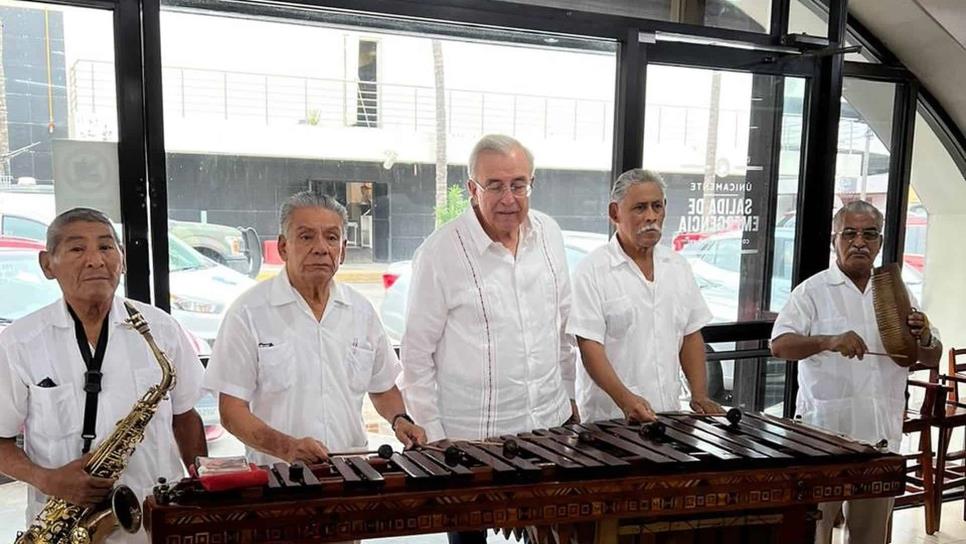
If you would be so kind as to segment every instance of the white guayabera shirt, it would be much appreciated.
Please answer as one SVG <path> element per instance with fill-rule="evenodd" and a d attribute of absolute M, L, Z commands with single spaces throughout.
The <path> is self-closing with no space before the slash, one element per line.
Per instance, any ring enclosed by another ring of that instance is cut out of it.
<path fill-rule="evenodd" d="M 655 411 L 679 410 L 681 389 L 679 354 L 684 337 L 699 330 L 711 320 L 712 316 L 694 279 L 690 266 L 683 257 L 660 245 L 654 248 L 654 281 L 647 280 L 637 265 L 624 251 L 615 235 L 608 244 L 595 250 L 577 266 L 574 281 L 574 306 L 568 328 L 569 333 L 602 344 L 614 371 L 629 390 L 647 400 Z M 623 417 L 623 413 L 612 399 L 598 386 L 581 365 L 577 377 L 577 398 L 580 411 L 585 420 L 592 421 Z"/>
<path fill-rule="evenodd" d="M 205 387 L 216 393 L 224 393 L 249 402 L 252 413 L 271 427 L 296 438 L 311 437 L 321 441 L 332 451 L 366 448 L 367 439 L 362 417 L 363 398 L 368 392 L 381 393 L 391 389 L 399 371 L 399 364 L 378 317 L 368 300 L 348 286 L 331 281 L 329 299 L 319 322 L 305 300 L 290 284 L 284 268 L 275 278 L 256 285 L 240 296 L 227 311 L 216 341 L 204 380 Z M 247 448 L 249 459 L 259 465 L 278 462 L 276 457 Z"/>
<path fill-rule="evenodd" d="M 557 224 L 545 214 L 531 210 L 521 230 L 516 257 L 486 234 L 472 207 L 450 223 L 442 226 L 422 244 L 414 258 L 405 329 L 401 343 L 403 371 L 398 382 L 413 418 L 425 428 L 429 439 L 475 439 L 560 425 L 570 417 L 576 352 L 572 338 L 564 334 L 570 307 L 570 287 L 561 232 Z"/>
<path fill-rule="evenodd" d="M 853 438 L 871 443 L 886 439 L 892 451 L 899 451 L 905 398 L 904 394 L 910 369 L 899 366 L 888 357 L 867 355 L 862 360 L 850 359 L 832 351 L 824 351 L 798 362 L 799 388 L 796 411 L 807 423 L 849 435 Z M 829 269 L 816 274 L 796 287 L 775 322 L 771 337 L 772 341 L 784 334 L 791 333 L 807 336 L 836 335 L 852 330 L 862 337 L 870 351 L 885 353 L 875 318 L 871 280 L 862 293 L 836 264 L 832 264 Z M 938 330 L 931 327 L 931 333 L 939 340 Z M 910 292 L 910 300 L 914 308 L 918 304 Z"/>
<path fill-rule="evenodd" d="M 32 462 L 47 468 L 56 468 L 81 457 L 83 441 L 81 437 L 86 399 L 84 388 L 86 366 L 78 347 L 74 323 L 62 298 L 51 304 L 17 320 L 0 334 L 0 437 L 15 437 L 23 428 L 25 452 Z M 161 403 L 146 429 L 144 440 L 136 448 L 119 480 L 142 499 L 149 494 L 159 476 L 174 482 L 185 474 L 172 427 L 172 416 L 192 409 L 201 396 L 202 365 L 185 332 L 171 316 L 156 308 L 129 300 L 143 314 L 158 345 L 174 365 L 177 380 L 175 387 Z M 118 421 L 130 413 L 136 401 L 161 381 L 161 369 L 141 334 L 126 324 L 127 314 L 121 297 L 115 297 L 110 312 L 107 345 L 101 369 L 103 373 L 92 452 L 113 431 Z M 26 517 L 29 524 L 44 505 L 47 497 L 31 486 L 29 493 Z M 116 530 L 107 542 L 146 542 L 143 530 L 134 536 Z M 49 387 L 39 386 L 42 382 L 55 384 Z"/>

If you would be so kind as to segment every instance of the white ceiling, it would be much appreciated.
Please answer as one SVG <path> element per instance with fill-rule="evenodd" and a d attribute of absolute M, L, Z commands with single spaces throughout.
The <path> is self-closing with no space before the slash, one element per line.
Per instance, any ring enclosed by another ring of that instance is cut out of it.
<path fill-rule="evenodd" d="M 962 131 L 966 132 L 966 36 L 966 0 L 849 0 L 849 11 L 894 53 L 901 61 L 939 101 Z"/>

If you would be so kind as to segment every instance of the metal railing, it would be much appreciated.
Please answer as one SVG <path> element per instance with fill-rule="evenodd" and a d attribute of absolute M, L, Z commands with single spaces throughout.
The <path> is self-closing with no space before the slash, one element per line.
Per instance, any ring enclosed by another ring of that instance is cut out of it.
<path fill-rule="evenodd" d="M 164 116 L 203 120 L 246 120 L 267 125 L 305 125 L 335 128 L 355 127 L 378 128 L 427 133 L 435 131 L 436 108 L 434 87 L 177 67 L 163 67 Z M 613 103 L 601 100 L 454 89 L 445 90 L 446 132 L 451 136 L 472 138 L 490 131 L 553 141 L 606 142 L 612 129 Z M 102 61 L 78 60 L 70 69 L 70 105 L 72 113 L 86 119 L 94 117 L 116 127 L 114 64 Z M 699 150 L 707 145 L 708 107 L 648 103 L 645 141 L 657 144 L 675 144 Z M 719 145 L 740 145 L 747 140 L 750 109 L 723 108 L 718 111 Z M 842 119 L 839 132 L 839 149 L 850 153 L 861 147 L 869 128 L 862 120 Z M 799 150 L 802 126 L 801 114 L 786 114 L 781 139 L 783 149 Z M 734 149 L 735 153 L 746 153 L 746 149 Z"/>
<path fill-rule="evenodd" d="M 174 67 L 165 67 L 162 72 L 165 115 L 191 119 L 248 120 L 270 125 L 307 125 L 342 128 L 355 126 L 424 132 L 435 131 L 436 105 L 434 87 L 426 86 Z M 448 88 L 445 92 L 446 126 L 449 135 L 474 137 L 487 132 L 502 132 L 551 140 L 602 142 L 610 137 L 614 107 L 609 101 L 569 97 L 542 96 Z M 71 111 L 89 114 L 115 115 L 114 65 L 101 61 L 78 60 L 70 69 Z"/>

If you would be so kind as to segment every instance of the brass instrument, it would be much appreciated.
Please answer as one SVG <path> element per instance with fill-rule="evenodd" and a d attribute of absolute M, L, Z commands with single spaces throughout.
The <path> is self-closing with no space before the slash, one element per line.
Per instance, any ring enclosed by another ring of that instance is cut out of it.
<path fill-rule="evenodd" d="M 127 486 L 117 486 L 103 503 L 94 507 L 78 506 L 59 498 L 49 497 L 42 510 L 26 530 L 18 534 L 14 544 L 97 544 L 104 541 L 117 525 L 129 533 L 135 533 L 140 529 L 142 516 L 139 497 Z M 148 344 L 162 371 L 162 381 L 149 389 L 141 399 L 137 401 L 128 415 L 118 422 L 112 433 L 94 450 L 84 469 L 93 476 L 116 480 L 126 467 L 130 456 L 144 437 L 144 432 L 161 402 L 176 383 L 175 371 L 170 361 L 157 345 L 143 316 L 133 305 L 125 300 L 124 305 L 129 315 L 128 324 L 140 333 Z"/>

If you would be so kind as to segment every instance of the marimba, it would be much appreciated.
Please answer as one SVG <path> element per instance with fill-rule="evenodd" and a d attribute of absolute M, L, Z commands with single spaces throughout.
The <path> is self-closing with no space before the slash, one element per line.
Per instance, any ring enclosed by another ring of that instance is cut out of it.
<path fill-rule="evenodd" d="M 308 467 L 279 463 L 269 468 L 269 486 L 216 493 L 206 492 L 194 478 L 159 487 L 145 502 L 145 523 L 154 544 L 203 544 L 329 542 L 400 535 L 496 528 L 519 535 L 524 528 L 538 542 L 572 543 L 667 542 L 688 533 L 689 542 L 812 542 L 818 502 L 899 495 L 904 487 L 905 469 L 903 457 L 798 423 L 762 414 L 739 414 L 733 418 L 675 414 L 661 415 L 658 424 L 640 425 L 615 420 L 553 428 L 480 442 L 455 442 L 448 451 L 425 449 L 400 452 L 382 451 L 384 457 L 333 457 L 330 463 Z"/>

